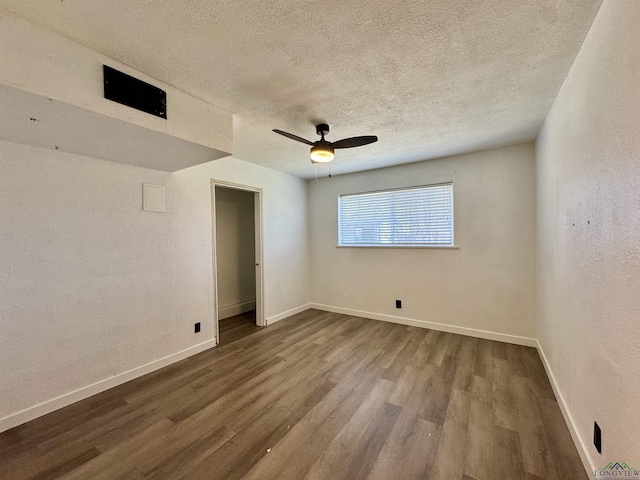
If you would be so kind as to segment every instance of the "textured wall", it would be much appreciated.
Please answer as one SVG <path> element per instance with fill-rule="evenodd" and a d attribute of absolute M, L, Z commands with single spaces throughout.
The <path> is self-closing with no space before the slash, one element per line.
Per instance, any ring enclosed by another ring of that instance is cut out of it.
<path fill-rule="evenodd" d="M 230 188 L 216 187 L 216 240 L 218 256 L 217 260 L 218 294 L 218 309 L 235 305 L 256 299 L 256 289 L 254 203 L 254 193 Z"/>
<path fill-rule="evenodd" d="M 213 293 L 210 177 L 264 188 L 265 315 L 272 316 L 309 302 L 309 282 L 306 192 L 305 181 L 233 159 L 221 160 L 173 174 L 129 166 L 36 147 L 0 142 L 0 366 L 0 419 L 41 403 L 189 348 L 213 338 Z M 166 213 L 141 211 L 142 181 L 166 185 Z M 193 323 L 202 321 L 202 332 L 194 336 Z"/>
<path fill-rule="evenodd" d="M 207 321 L 207 314 L 184 315 L 172 286 L 171 225 L 175 202 L 169 174 L 29 146 L 0 142 L 0 366 L 0 418 L 33 405 L 187 348 L 211 338 L 210 333 L 194 337 L 193 321 Z M 166 185 L 166 214 L 141 211 L 142 181 Z"/>
<path fill-rule="evenodd" d="M 535 206 L 534 151 L 532 143 L 517 146 L 378 170 L 322 179 L 317 186 L 309 182 L 312 253 L 312 298 L 315 303 L 381 314 L 394 315 L 420 320 L 531 338 L 535 336 Z M 455 210 L 455 242 L 460 249 L 337 248 L 337 198 L 341 194 L 444 182 L 453 181 Z M 403 309 L 396 310 L 394 299 L 403 299 Z"/>
<path fill-rule="evenodd" d="M 640 465 L 640 187 L 640 2 L 633 0 L 609 0 L 604 3 L 546 121 L 537 143 L 538 255 L 538 337 L 593 468 L 601 468 L 610 461 L 624 461 L 633 467 Z M 603 451 L 600 456 L 592 445 L 594 419 L 602 427 Z"/>

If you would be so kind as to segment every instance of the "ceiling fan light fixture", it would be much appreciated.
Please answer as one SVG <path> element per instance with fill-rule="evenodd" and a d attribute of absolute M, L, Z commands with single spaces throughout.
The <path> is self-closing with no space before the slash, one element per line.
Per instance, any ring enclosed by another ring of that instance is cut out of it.
<path fill-rule="evenodd" d="M 293 134 L 277 129 L 273 129 L 273 132 L 298 142 L 311 146 L 310 155 L 312 164 L 331 162 L 334 158 L 334 149 L 343 149 L 364 146 L 378 141 L 378 137 L 373 135 L 352 137 L 339 140 L 335 142 L 329 142 L 323 137 L 329 133 L 329 124 L 320 124 L 316 126 L 316 132 L 321 138 L 319 141 L 313 142 Z"/>
<path fill-rule="evenodd" d="M 310 155 L 312 162 L 321 163 L 326 163 L 331 162 L 334 158 L 334 149 L 326 142 L 319 141 L 311 147 Z"/>

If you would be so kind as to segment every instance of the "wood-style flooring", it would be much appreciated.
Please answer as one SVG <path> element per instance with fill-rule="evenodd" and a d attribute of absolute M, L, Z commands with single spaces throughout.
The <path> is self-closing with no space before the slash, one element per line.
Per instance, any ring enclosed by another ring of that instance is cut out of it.
<path fill-rule="evenodd" d="M 35 420 L 0 435 L 0 479 L 78 479 L 82 480 L 207 479 L 404 479 L 482 480 L 587 479 L 536 350 L 519 346 L 313 310 L 309 310 L 285 320 Z"/>
<path fill-rule="evenodd" d="M 220 345 L 226 345 L 240 339 L 257 332 L 261 329 L 255 323 L 255 309 L 235 316 L 220 320 L 219 323 Z"/>

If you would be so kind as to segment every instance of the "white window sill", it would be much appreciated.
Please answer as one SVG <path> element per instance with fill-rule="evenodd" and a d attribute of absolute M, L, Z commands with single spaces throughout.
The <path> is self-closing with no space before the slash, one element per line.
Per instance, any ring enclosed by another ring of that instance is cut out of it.
<path fill-rule="evenodd" d="M 392 244 L 388 245 L 336 245 L 336 248 L 371 248 L 394 249 L 398 248 L 403 249 L 443 249 L 456 250 L 460 248 L 459 245 L 419 245 L 415 246 L 411 245 L 395 245 Z"/>

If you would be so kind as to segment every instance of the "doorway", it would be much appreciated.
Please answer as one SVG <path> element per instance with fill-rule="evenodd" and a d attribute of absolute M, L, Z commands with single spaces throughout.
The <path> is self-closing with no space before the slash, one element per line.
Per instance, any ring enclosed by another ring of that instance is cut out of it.
<path fill-rule="evenodd" d="M 216 343 L 227 344 L 251 334 L 266 324 L 263 311 L 262 240 L 262 192 L 259 188 L 211 180 L 212 206 L 212 229 L 214 292 L 214 316 Z"/>

